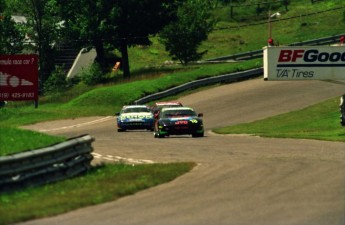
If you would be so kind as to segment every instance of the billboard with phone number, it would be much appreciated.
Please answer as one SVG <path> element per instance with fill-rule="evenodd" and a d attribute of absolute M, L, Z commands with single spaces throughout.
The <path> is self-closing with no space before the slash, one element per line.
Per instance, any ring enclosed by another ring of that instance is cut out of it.
<path fill-rule="evenodd" d="M 282 47 L 280 46 L 264 47 L 264 79 L 269 80 L 345 80 L 345 46 L 288 46 Z"/>
<path fill-rule="evenodd" d="M 34 100 L 38 101 L 38 57 L 34 53 L 29 55 L 0 55 L 0 101 L 13 101 Z"/>

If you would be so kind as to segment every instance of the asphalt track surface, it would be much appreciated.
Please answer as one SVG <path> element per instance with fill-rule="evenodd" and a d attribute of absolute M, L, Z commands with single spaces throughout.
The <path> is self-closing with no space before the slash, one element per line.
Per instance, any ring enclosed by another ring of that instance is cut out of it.
<path fill-rule="evenodd" d="M 299 109 L 345 93 L 345 82 L 305 81 L 289 81 L 279 82 L 254 79 L 212 88 L 180 98 L 181 102 L 203 113 L 206 130 L 205 138 L 192 138 L 188 136 L 173 136 L 162 139 L 154 138 L 152 133 L 147 131 L 132 131 L 117 133 L 115 125 L 115 117 L 98 117 L 41 123 L 27 127 L 52 134 L 70 137 L 87 133 L 97 138 L 93 144 L 98 161 L 112 162 L 118 159 L 137 160 L 137 162 L 177 162 L 192 161 L 198 164 L 192 171 L 168 183 L 154 187 L 120 199 L 116 201 L 80 209 L 62 215 L 27 222 L 22 224 L 47 225 L 59 224 L 70 225 L 98 224 L 111 225 L 141 225 L 145 224 L 176 225 L 293 225 L 345 225 L 345 143 L 297 139 L 283 139 L 263 138 L 245 135 L 216 135 L 209 131 L 213 128 L 248 122 Z"/>

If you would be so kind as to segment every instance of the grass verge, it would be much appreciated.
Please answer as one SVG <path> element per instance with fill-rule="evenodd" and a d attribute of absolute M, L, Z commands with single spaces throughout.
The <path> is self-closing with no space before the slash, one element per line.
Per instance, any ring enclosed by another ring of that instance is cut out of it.
<path fill-rule="evenodd" d="M 63 103 L 48 103 L 40 105 L 37 109 L 32 105 L 9 105 L 9 107 L 0 108 L 0 126 L 3 130 L 0 139 L 0 155 L 15 153 L 25 149 L 31 149 L 37 147 L 41 147 L 41 145 L 36 145 L 40 142 L 40 138 L 36 136 L 32 136 L 30 145 L 25 146 L 21 134 L 22 130 L 16 130 L 18 126 L 51 120 L 63 119 L 90 116 L 106 116 L 113 115 L 120 110 L 123 105 L 132 103 L 136 100 L 144 96 L 191 81 L 207 77 L 250 69 L 261 65 L 261 60 L 257 59 L 246 62 L 238 63 L 230 63 L 211 65 L 204 65 L 192 66 L 187 70 L 180 71 L 160 77 L 152 79 L 135 81 L 136 82 L 123 83 L 112 86 L 99 87 L 86 92 L 68 102 Z M 10 128 L 14 131 L 10 134 L 7 134 L 6 128 Z M 52 144 L 57 141 L 53 138 L 50 142 L 44 144 Z"/>
<path fill-rule="evenodd" d="M 212 130 L 216 133 L 225 134 L 248 134 L 257 135 L 263 137 L 288 138 L 295 138 L 312 139 L 332 141 L 340 141 L 345 142 L 345 128 L 340 125 L 339 98 L 333 98 L 323 102 L 300 110 L 279 115 L 265 119 L 248 123 L 241 124 L 233 126 L 216 129 Z"/>
<path fill-rule="evenodd" d="M 168 164 L 153 164 L 139 165 L 109 164 L 99 167 L 93 169 L 84 176 L 79 177 L 40 187 L 29 188 L 24 191 L 4 194 L 0 194 L 0 225 L 11 224 L 18 222 L 56 215 L 79 208 L 116 200 L 121 197 L 133 194 L 141 190 L 174 180 L 177 177 L 191 170 L 195 165 L 195 163 L 170 163 Z"/>
<path fill-rule="evenodd" d="M 51 136 L 41 133 L 32 131 L 9 127 L 0 127 L 1 138 L 0 143 L 0 156 L 3 156 L 18 152 L 23 152 L 21 151 L 40 148 L 46 147 L 55 143 L 61 142 L 65 140 L 63 137 Z"/>
<path fill-rule="evenodd" d="M 192 80 L 256 67 L 262 64 L 261 60 L 246 63 L 200 66 L 172 73 L 158 71 L 149 80 L 141 81 L 143 72 L 151 73 L 166 60 L 170 59 L 162 46 L 158 43 L 157 39 L 153 39 L 154 44 L 149 48 L 131 48 L 129 53 L 131 57 L 131 69 L 136 80 L 131 84 L 125 81 L 121 84 L 110 87 L 101 87 L 96 89 L 81 87 L 74 92 L 70 93 L 74 100 L 64 94 L 52 97 L 48 102 L 55 103 L 40 105 L 37 110 L 30 106 L 25 106 L 0 109 L 0 153 L 4 155 L 27 149 L 40 147 L 54 143 L 59 140 L 42 134 L 32 133 L 15 128 L 21 125 L 49 120 L 89 116 L 113 115 L 123 104 L 127 104 L 147 94 L 166 89 Z M 147 165 L 140 166 L 110 165 L 95 169 L 85 176 L 54 184 L 0 196 L 0 224 L 8 224 L 57 214 L 85 206 L 113 200 L 118 198 L 155 185 L 169 181 L 182 174 L 189 171 L 195 164 L 185 164 Z M 337 123 L 339 115 L 338 108 L 333 99 L 322 104 L 331 106 L 322 110 L 323 105 L 310 107 L 296 113 L 286 114 L 256 122 L 220 129 L 216 132 L 231 133 L 248 133 L 270 137 L 286 137 L 344 141 L 344 129 Z M 311 5 L 309 0 L 294 0 L 288 12 L 282 13 L 282 18 L 274 23 L 273 38 L 282 45 L 343 33 L 344 15 L 344 10 L 339 10 L 302 17 L 307 12 L 315 12 L 344 5 L 344 0 L 324 1 Z M 267 23 L 260 23 L 241 27 L 241 23 L 233 21 L 220 23 L 207 42 L 203 43 L 200 50 L 209 50 L 204 58 L 212 58 L 247 51 L 260 49 L 267 44 Z M 228 9 L 223 13 L 229 15 Z M 162 178 L 163 174 L 171 174 Z M 290 17 L 295 19 L 284 20 Z M 235 18 L 240 21 L 244 18 Z M 60 99 L 59 104 L 55 99 Z M 304 114 L 303 120 L 300 113 Z"/>

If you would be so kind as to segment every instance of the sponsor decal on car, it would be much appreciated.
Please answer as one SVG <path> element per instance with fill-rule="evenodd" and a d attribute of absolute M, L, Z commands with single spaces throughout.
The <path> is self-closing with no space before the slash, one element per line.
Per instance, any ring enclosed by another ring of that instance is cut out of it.
<path fill-rule="evenodd" d="M 132 115 L 124 114 L 126 115 L 121 115 L 120 119 L 124 120 L 127 119 L 152 119 L 152 115 L 144 115 L 146 114 L 139 115 L 141 114 L 137 115 L 139 114 Z"/>

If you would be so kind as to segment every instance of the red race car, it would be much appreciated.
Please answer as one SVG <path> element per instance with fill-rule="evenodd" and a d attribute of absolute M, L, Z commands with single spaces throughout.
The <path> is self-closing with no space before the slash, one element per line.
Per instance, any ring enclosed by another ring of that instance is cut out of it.
<path fill-rule="evenodd" d="M 176 101 L 168 101 L 164 102 L 156 102 L 152 108 L 152 113 L 153 113 L 155 118 L 157 118 L 158 115 L 162 108 L 177 107 L 181 107 L 184 105 L 180 102 Z"/>

